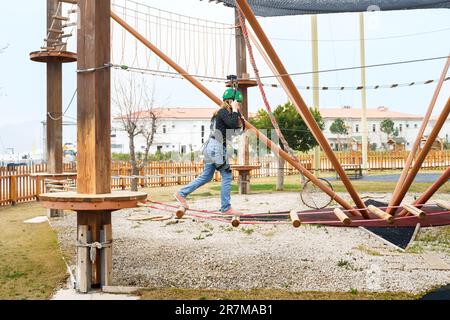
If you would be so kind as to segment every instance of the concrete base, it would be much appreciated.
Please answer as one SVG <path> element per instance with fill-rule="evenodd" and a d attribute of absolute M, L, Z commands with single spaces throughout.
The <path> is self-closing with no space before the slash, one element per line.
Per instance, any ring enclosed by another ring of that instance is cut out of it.
<path fill-rule="evenodd" d="M 76 289 L 61 289 L 55 293 L 51 300 L 139 300 L 138 296 L 131 295 L 117 294 L 104 293 L 100 291 L 91 291 L 85 294 L 76 292 Z"/>

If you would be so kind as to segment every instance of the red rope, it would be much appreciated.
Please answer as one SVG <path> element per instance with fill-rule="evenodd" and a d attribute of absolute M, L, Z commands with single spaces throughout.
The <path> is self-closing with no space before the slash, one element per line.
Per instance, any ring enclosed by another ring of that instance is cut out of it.
<path fill-rule="evenodd" d="M 276 133 L 285 149 L 295 158 L 295 154 L 293 150 L 289 145 L 280 129 L 276 119 L 273 114 L 260 78 L 259 71 L 257 67 L 253 52 L 253 49 L 250 42 L 244 16 L 238 7 L 238 16 L 240 21 L 240 25 L 244 38 L 245 43 L 248 50 L 250 61 L 253 68 L 255 74 L 255 78 L 257 82 L 265 107 Z"/>

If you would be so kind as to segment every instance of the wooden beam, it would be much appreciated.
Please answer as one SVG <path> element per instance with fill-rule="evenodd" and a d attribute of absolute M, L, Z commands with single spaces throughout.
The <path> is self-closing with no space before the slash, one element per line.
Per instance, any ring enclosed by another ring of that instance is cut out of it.
<path fill-rule="evenodd" d="M 390 224 L 392 224 L 394 221 L 394 217 L 391 215 L 376 207 L 372 205 L 369 205 L 368 208 L 369 211 L 377 216 L 382 219 L 385 220 Z"/>
<path fill-rule="evenodd" d="M 77 163 L 78 178 L 77 191 L 82 194 L 106 194 L 111 192 L 111 181 L 110 177 L 111 167 L 111 141 L 110 137 L 111 125 L 110 96 L 110 68 L 105 68 L 91 72 L 78 73 L 78 84 L 77 145 L 78 150 Z M 78 50 L 78 70 L 90 69 L 103 66 L 110 63 L 110 0 L 100 1 L 80 1 L 79 6 L 80 10 L 77 46 Z"/>
<path fill-rule="evenodd" d="M 110 224 L 105 224 L 101 233 L 101 243 L 111 243 L 102 249 L 101 254 L 101 266 L 102 270 L 101 275 L 101 283 L 102 287 L 105 286 L 112 286 L 112 225 Z"/>
<path fill-rule="evenodd" d="M 290 213 L 290 219 L 292 223 L 292 225 L 296 228 L 300 227 L 301 223 L 301 222 L 297 213 L 295 210 L 291 210 Z"/>
<path fill-rule="evenodd" d="M 78 0 L 58 0 L 58 2 L 60 2 L 72 4 L 77 4 L 78 2 Z"/>
<path fill-rule="evenodd" d="M 179 219 L 181 219 L 184 215 L 186 211 L 186 208 L 182 206 L 179 206 L 176 212 L 176 217 Z"/>
<path fill-rule="evenodd" d="M 426 213 L 422 210 L 412 205 L 408 204 L 403 204 L 402 207 L 404 209 L 411 214 L 415 216 L 420 218 L 424 218 L 426 215 Z"/>
<path fill-rule="evenodd" d="M 247 121 L 245 121 L 246 129 L 252 131 L 260 141 L 273 151 L 274 153 L 279 155 L 292 165 L 292 166 L 298 170 L 308 179 L 309 179 L 323 191 L 331 197 L 338 203 L 346 209 L 350 211 L 352 215 L 360 215 L 359 210 L 355 208 L 326 185 L 320 180 L 312 174 L 295 159 L 268 138 Z M 209 98 L 218 106 L 222 105 L 222 100 L 214 94 L 200 82 L 182 68 L 144 37 L 140 34 L 131 26 L 113 12 L 111 10 L 111 17 L 114 20 L 143 44 L 192 84 Z"/>
<path fill-rule="evenodd" d="M 326 139 L 322 131 L 316 122 L 312 114 L 301 96 L 283 64 L 277 54 L 252 11 L 246 0 L 236 0 L 236 4 L 244 14 L 270 59 L 280 75 L 282 75 L 283 79 L 287 86 L 288 91 L 294 97 L 293 103 L 296 107 L 298 112 L 305 122 L 317 141 L 324 151 L 334 168 L 341 178 L 343 183 L 356 205 L 360 210 L 362 214 L 365 218 L 369 218 L 365 205 L 354 188 L 327 140 Z"/>
<path fill-rule="evenodd" d="M 425 144 L 415 160 L 414 163 L 404 181 L 402 185 L 399 185 L 398 192 L 394 194 L 390 202 L 390 206 L 396 207 L 400 204 L 414 180 L 423 163 L 439 133 L 441 129 L 445 123 L 450 113 L 450 98 L 448 98 L 446 103 L 434 126 L 429 135 Z"/>
<path fill-rule="evenodd" d="M 77 289 L 79 292 L 86 293 L 88 292 L 91 286 L 90 275 L 91 265 L 89 257 L 89 248 L 80 246 L 77 249 Z M 90 241 L 89 233 L 87 225 L 78 225 L 77 236 L 78 241 L 83 244 L 89 243 Z"/>
<path fill-rule="evenodd" d="M 339 208 L 335 208 L 333 211 L 337 218 L 345 225 L 351 225 L 351 219 Z"/>
<path fill-rule="evenodd" d="M 410 169 L 412 163 L 416 155 L 426 129 L 433 110 L 444 82 L 446 78 L 450 65 L 450 54 L 445 64 L 440 77 L 429 105 L 426 113 L 423 119 L 422 123 L 415 141 L 408 156 L 402 172 L 394 190 L 389 206 L 394 206 L 394 201 L 397 197 L 402 185 L 404 183 Z M 395 212 L 395 208 L 388 208 L 387 212 L 391 214 Z"/>
<path fill-rule="evenodd" d="M 233 216 L 233 217 L 231 221 L 232 226 L 234 227 L 238 227 L 240 224 L 240 216 L 237 215 Z"/>

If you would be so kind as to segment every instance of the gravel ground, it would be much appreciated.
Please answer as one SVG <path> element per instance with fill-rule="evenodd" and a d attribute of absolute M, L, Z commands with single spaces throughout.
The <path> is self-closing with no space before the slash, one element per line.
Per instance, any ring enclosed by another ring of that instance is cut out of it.
<path fill-rule="evenodd" d="M 296 229 L 289 225 L 256 225 L 233 228 L 229 225 L 218 222 L 186 218 L 179 221 L 172 220 L 157 222 L 148 221 L 138 222 L 126 220 L 128 216 L 146 213 L 147 209 L 120 210 L 113 214 L 114 254 L 114 285 L 150 287 L 174 287 L 216 289 L 278 288 L 295 291 L 347 291 L 354 289 L 361 291 L 403 291 L 416 293 L 450 283 L 450 270 L 434 270 L 420 254 L 404 253 L 394 249 L 360 229 L 354 228 L 338 228 L 318 226 L 302 226 Z M 280 210 L 303 209 L 298 193 L 270 193 L 272 194 L 233 195 L 233 206 L 245 212 L 260 212 Z M 76 214 L 69 214 L 65 217 L 52 221 L 53 227 L 57 230 L 62 248 L 67 252 L 75 254 L 76 224 Z M 189 203 L 194 208 L 215 210 L 219 206 L 220 198 L 206 198 Z M 450 256 L 442 252 L 432 253 L 450 265 Z M 376 199 L 382 201 L 391 195 L 377 193 Z M 450 200 L 450 195 L 437 195 L 441 199 Z M 155 209 L 149 213 L 158 214 Z"/>

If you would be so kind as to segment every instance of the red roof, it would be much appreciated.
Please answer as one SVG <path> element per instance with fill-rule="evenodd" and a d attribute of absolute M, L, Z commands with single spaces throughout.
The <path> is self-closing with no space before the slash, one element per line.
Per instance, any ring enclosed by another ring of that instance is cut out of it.
<path fill-rule="evenodd" d="M 367 119 L 382 119 L 386 118 L 397 119 L 421 119 L 424 117 L 419 115 L 392 111 L 385 107 L 380 107 L 376 108 L 367 108 Z M 361 119 L 362 115 L 362 109 L 353 108 L 345 107 L 339 108 L 320 108 L 320 112 L 323 118 L 341 118 L 348 119 L 350 118 Z"/>
<path fill-rule="evenodd" d="M 199 107 L 166 107 L 164 108 L 154 108 L 153 110 L 156 114 L 158 118 L 167 119 L 210 119 L 217 108 Z M 367 119 L 382 119 L 386 118 L 397 119 L 412 119 L 419 120 L 424 117 L 420 115 L 392 111 L 385 107 L 380 107 L 376 108 L 367 108 Z M 320 108 L 320 112 L 323 118 L 339 118 L 348 119 L 352 118 L 357 119 L 361 119 L 362 110 L 358 108 L 343 107 L 337 108 Z M 257 114 L 249 113 L 250 117 L 255 116 Z"/>

